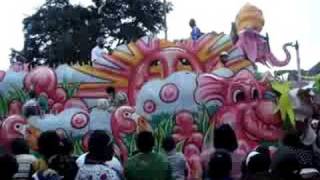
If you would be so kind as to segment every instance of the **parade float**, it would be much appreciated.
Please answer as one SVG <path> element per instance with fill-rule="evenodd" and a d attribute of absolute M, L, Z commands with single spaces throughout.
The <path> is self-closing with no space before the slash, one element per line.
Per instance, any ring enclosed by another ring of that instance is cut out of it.
<path fill-rule="evenodd" d="M 294 127 L 294 115 L 288 95 L 290 87 L 287 83 L 275 82 L 269 77 L 257 72 L 257 63 L 269 66 L 284 66 L 289 63 L 291 56 L 288 50 L 294 44 L 286 43 L 282 46 L 286 57 L 281 61 L 273 54 L 269 44 L 268 36 L 264 36 L 260 33 L 264 25 L 263 11 L 252 5 L 246 4 L 239 12 L 234 22 L 231 34 L 212 32 L 204 35 L 195 41 L 189 39 L 172 42 L 154 37 L 143 37 L 136 41 L 115 48 L 111 54 L 104 57 L 105 61 L 88 65 L 61 65 L 55 69 L 44 66 L 37 67 L 31 70 L 22 65 L 13 65 L 8 71 L 0 73 L 0 115 L 2 119 L 0 131 L 0 143 L 7 147 L 11 140 L 18 137 L 23 137 L 27 139 L 33 150 L 37 150 L 36 139 L 42 131 L 55 130 L 60 134 L 73 139 L 75 146 L 75 153 L 86 151 L 89 133 L 96 129 L 104 130 L 113 134 L 118 155 L 124 162 L 135 150 L 135 136 L 137 132 L 147 129 L 153 131 L 156 139 L 155 151 L 160 151 L 162 139 L 172 134 L 177 143 L 177 150 L 184 153 L 191 169 L 189 176 L 197 176 L 197 169 L 202 168 L 199 159 L 200 153 L 211 147 L 213 143 L 213 129 L 224 123 L 230 124 L 235 130 L 239 144 L 239 151 L 245 153 L 260 144 L 276 142 L 282 136 L 286 123 Z M 35 91 L 38 97 L 47 103 L 48 108 L 40 115 L 27 118 L 22 115 L 22 106 L 30 98 L 28 94 L 31 90 Z M 113 86 L 117 92 L 125 93 L 128 99 L 128 103 L 110 112 L 101 99 L 108 99 L 105 89 Z"/>

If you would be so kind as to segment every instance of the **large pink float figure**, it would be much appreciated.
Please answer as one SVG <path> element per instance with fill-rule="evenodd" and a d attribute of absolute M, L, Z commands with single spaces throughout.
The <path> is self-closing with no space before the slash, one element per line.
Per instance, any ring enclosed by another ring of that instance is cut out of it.
<path fill-rule="evenodd" d="M 278 112 L 274 112 L 275 106 L 275 99 L 266 98 L 272 91 L 270 83 L 256 78 L 256 63 L 269 64 L 273 66 L 284 66 L 290 61 L 290 54 L 286 48 L 291 44 L 285 44 L 284 49 L 287 56 L 284 61 L 277 60 L 270 50 L 268 39 L 259 34 L 263 26 L 264 22 L 261 10 L 248 4 L 242 8 L 237 16 L 233 35 L 213 32 L 202 36 L 196 41 L 190 40 L 184 40 L 172 42 L 149 37 L 144 37 L 134 42 L 117 47 L 111 55 L 105 55 L 105 61 L 100 61 L 92 66 L 72 66 L 62 65 L 55 69 L 47 67 L 38 67 L 29 72 L 23 70 L 0 72 L 0 91 L 2 95 L 0 99 L 0 115 L 2 119 L 0 131 L 0 143 L 7 147 L 12 139 L 18 137 L 26 137 L 34 150 L 37 150 L 36 139 L 42 131 L 55 130 L 60 134 L 74 139 L 76 152 L 80 153 L 87 149 L 87 142 L 91 131 L 98 129 L 111 132 L 115 138 L 117 155 L 124 161 L 135 151 L 134 137 L 137 132 L 144 130 L 149 130 L 154 132 L 156 139 L 156 150 L 160 151 L 162 139 L 166 136 L 172 134 L 177 143 L 177 149 L 185 154 L 188 164 L 190 178 L 201 177 L 201 170 L 200 153 L 212 146 L 212 135 L 214 127 L 227 123 L 234 127 L 240 146 L 239 151 L 245 153 L 263 141 L 276 141 L 282 136 L 282 122 Z M 28 93 L 31 89 L 48 104 L 49 111 L 42 117 L 34 116 L 27 119 L 22 116 L 21 106 L 28 98 Z M 129 101 L 129 105 L 121 107 L 110 113 L 104 108 L 109 104 L 99 103 L 101 98 L 109 98 L 105 91 L 108 86 L 127 94 Z"/>
<path fill-rule="evenodd" d="M 271 101 L 263 98 L 265 91 L 262 83 L 257 81 L 249 71 L 241 71 L 233 77 L 229 79 L 221 78 L 211 74 L 204 74 L 199 76 L 197 80 L 199 85 L 196 92 L 197 101 L 208 103 L 211 101 L 220 101 L 221 107 L 214 117 L 210 120 L 217 126 L 225 123 L 229 124 L 234 128 L 240 144 L 240 148 L 244 148 L 245 152 L 259 144 L 261 140 L 274 141 L 280 138 L 282 133 L 281 122 L 280 115 L 274 114 L 275 104 Z"/>

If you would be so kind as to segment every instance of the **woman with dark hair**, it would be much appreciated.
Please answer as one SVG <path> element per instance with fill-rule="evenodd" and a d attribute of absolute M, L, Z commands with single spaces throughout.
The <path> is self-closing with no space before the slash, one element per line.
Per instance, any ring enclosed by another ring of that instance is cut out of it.
<path fill-rule="evenodd" d="M 53 156 L 59 154 L 61 149 L 60 145 L 60 139 L 58 135 L 55 131 L 47 131 L 42 133 L 38 139 L 38 143 L 37 141 L 38 147 L 38 152 L 40 153 L 41 157 L 41 158 L 37 160 L 34 164 L 34 169 L 37 171 L 45 170 L 48 169 L 48 160 Z"/>
<path fill-rule="evenodd" d="M 231 127 L 231 126 L 227 124 L 224 124 L 219 127 L 215 129 L 214 134 L 214 145 L 215 149 L 223 149 L 229 152 L 233 152 L 238 148 L 238 144 L 236 136 L 234 131 Z"/>
<path fill-rule="evenodd" d="M 94 131 L 91 135 L 89 139 L 89 153 L 86 155 L 84 164 L 80 167 L 76 177 L 75 180 L 88 180 L 92 179 L 93 180 L 97 179 L 97 180 L 101 179 L 115 180 L 119 180 L 122 178 L 119 172 L 116 171 L 116 170 L 109 166 L 105 164 L 106 161 L 110 161 L 114 155 L 113 144 L 112 138 L 105 132 L 103 131 Z"/>
<path fill-rule="evenodd" d="M 231 179 L 230 174 L 232 167 L 232 160 L 230 155 L 231 154 L 223 150 L 217 150 L 211 157 L 209 161 L 208 168 L 208 173 L 207 173 L 210 180 L 232 180 L 232 177 Z"/>
<path fill-rule="evenodd" d="M 18 139 L 13 140 L 11 144 L 11 150 L 15 157 L 19 166 L 18 171 L 14 176 L 14 179 L 16 180 L 21 179 L 30 179 L 34 171 L 32 165 L 37 159 L 32 155 L 30 154 L 29 147 L 25 139 L 21 138 L 16 138 Z"/>
<path fill-rule="evenodd" d="M 56 171 L 63 180 L 74 180 L 78 170 L 78 168 L 76 164 L 76 158 L 72 156 L 73 148 L 73 144 L 71 140 L 65 137 L 64 137 L 60 139 L 60 149 L 58 154 L 52 156 L 48 161 L 48 167 L 53 170 Z"/>
<path fill-rule="evenodd" d="M 223 124 L 215 129 L 214 132 L 214 145 L 215 146 L 210 149 L 206 150 L 201 154 L 201 158 L 203 166 L 206 170 L 208 167 L 208 162 L 210 158 L 214 153 L 217 150 L 223 150 L 229 153 L 232 159 L 232 169 L 231 174 L 232 178 L 236 179 L 240 179 L 241 177 L 241 163 L 244 156 L 236 151 L 238 147 L 238 144 L 236 135 L 234 131 L 231 126 L 227 124 Z"/>

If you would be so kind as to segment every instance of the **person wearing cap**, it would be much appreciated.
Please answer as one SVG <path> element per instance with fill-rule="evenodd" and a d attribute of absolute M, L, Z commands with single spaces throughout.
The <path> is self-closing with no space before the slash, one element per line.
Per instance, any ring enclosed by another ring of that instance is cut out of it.
<path fill-rule="evenodd" d="M 105 61 L 104 56 L 104 55 L 108 54 L 108 52 L 104 45 L 105 45 L 105 41 L 104 37 L 98 37 L 96 41 L 97 44 L 96 45 L 92 50 L 91 53 L 91 61 L 94 63 L 100 63 L 100 64 L 104 62 Z"/>
<path fill-rule="evenodd" d="M 272 179 L 270 173 L 268 172 L 270 167 L 271 161 L 270 153 L 268 149 L 268 148 L 260 146 L 255 150 L 249 153 L 245 159 L 244 159 L 241 169 L 242 167 L 242 179 L 246 180 L 257 179 Z"/>

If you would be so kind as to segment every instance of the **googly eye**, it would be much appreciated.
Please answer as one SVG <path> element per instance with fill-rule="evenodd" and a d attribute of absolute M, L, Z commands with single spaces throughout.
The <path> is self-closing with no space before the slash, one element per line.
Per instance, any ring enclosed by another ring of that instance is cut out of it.
<path fill-rule="evenodd" d="M 233 101 L 236 103 L 245 101 L 245 94 L 242 90 L 238 89 L 239 90 L 235 90 L 233 93 Z"/>

